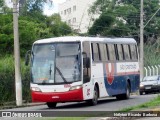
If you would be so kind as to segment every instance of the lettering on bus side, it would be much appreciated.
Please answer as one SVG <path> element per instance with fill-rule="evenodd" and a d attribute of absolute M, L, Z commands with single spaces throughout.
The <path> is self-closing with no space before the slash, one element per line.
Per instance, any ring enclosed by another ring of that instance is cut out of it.
<path fill-rule="evenodd" d="M 117 63 L 117 71 L 118 73 L 129 72 L 138 72 L 139 71 L 139 67 L 138 62 L 129 62 L 127 63 Z"/>
<path fill-rule="evenodd" d="M 90 96 L 90 89 L 87 89 L 87 96 Z"/>
<path fill-rule="evenodd" d="M 69 84 L 64 84 L 64 88 L 70 88 L 72 86 Z"/>
<path fill-rule="evenodd" d="M 132 63 L 127 65 L 125 64 L 120 65 L 120 70 L 125 70 L 132 69 L 136 69 L 136 64 L 134 63 Z"/>

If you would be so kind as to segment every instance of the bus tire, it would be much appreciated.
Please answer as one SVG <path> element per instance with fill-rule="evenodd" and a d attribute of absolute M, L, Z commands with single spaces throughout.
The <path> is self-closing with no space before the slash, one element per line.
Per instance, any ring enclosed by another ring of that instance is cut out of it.
<path fill-rule="evenodd" d="M 127 83 L 126 92 L 124 95 L 124 99 L 129 99 L 130 97 L 130 87 L 129 83 Z"/>
<path fill-rule="evenodd" d="M 55 108 L 57 104 L 58 103 L 52 102 L 47 102 L 48 109 L 49 108 Z"/>
<path fill-rule="evenodd" d="M 143 92 L 139 91 L 139 94 L 142 95 L 143 95 Z"/>
<path fill-rule="evenodd" d="M 99 95 L 98 90 L 96 86 L 94 88 L 93 99 L 92 99 L 88 101 L 90 105 L 95 106 L 93 105 L 97 105 L 98 101 L 98 93 Z"/>
<path fill-rule="evenodd" d="M 130 97 L 130 86 L 127 82 L 126 93 L 124 94 L 116 95 L 116 98 L 119 100 L 129 99 Z"/>
<path fill-rule="evenodd" d="M 122 94 L 120 95 L 116 95 L 116 99 L 119 100 L 123 100 L 123 95 Z"/>

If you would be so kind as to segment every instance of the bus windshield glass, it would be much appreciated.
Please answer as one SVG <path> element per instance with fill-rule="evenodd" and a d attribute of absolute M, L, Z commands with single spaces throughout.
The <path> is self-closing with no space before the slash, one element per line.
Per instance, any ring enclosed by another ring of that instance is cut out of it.
<path fill-rule="evenodd" d="M 76 82 L 81 80 L 80 77 L 81 70 L 80 68 L 81 64 L 80 53 L 80 43 L 51 43 L 47 44 L 35 44 L 33 48 L 32 65 L 32 81 L 33 83 L 44 84 L 60 84 Z"/>

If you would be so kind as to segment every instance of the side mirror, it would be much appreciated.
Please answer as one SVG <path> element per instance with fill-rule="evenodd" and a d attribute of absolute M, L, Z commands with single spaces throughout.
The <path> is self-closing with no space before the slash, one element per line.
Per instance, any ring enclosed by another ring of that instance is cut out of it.
<path fill-rule="evenodd" d="M 30 53 L 31 55 L 31 50 L 27 51 L 27 52 L 25 56 L 25 65 L 28 66 L 29 62 L 30 55 L 29 57 Z"/>

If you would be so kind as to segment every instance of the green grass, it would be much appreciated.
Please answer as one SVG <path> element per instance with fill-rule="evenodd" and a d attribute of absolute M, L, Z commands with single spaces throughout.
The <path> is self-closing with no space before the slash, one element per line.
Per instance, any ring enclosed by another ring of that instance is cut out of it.
<path fill-rule="evenodd" d="M 156 65 L 160 64 L 160 44 L 157 42 L 153 44 L 145 44 L 144 47 L 144 66 L 149 66 Z"/>
<path fill-rule="evenodd" d="M 150 101 L 143 104 L 142 104 L 135 106 L 126 108 L 119 110 L 122 112 L 126 112 L 135 110 L 139 110 L 144 108 L 148 108 L 158 106 L 160 106 L 160 95 L 157 96 L 157 97 Z"/>
<path fill-rule="evenodd" d="M 160 106 L 160 95 L 157 96 L 157 97 L 150 101 L 143 104 L 141 104 L 136 106 L 125 108 L 118 111 L 120 112 L 127 112 L 135 110 L 140 110 L 145 108 L 149 108 L 157 106 Z M 92 117 L 95 117 L 91 115 L 92 116 L 84 117 L 64 117 L 50 118 L 47 119 L 47 118 L 43 120 L 84 120 L 88 119 Z M 105 116 L 104 117 L 106 116 L 105 113 L 104 114 L 103 113 L 101 117 Z M 100 116 L 99 114 L 98 116 Z"/>

